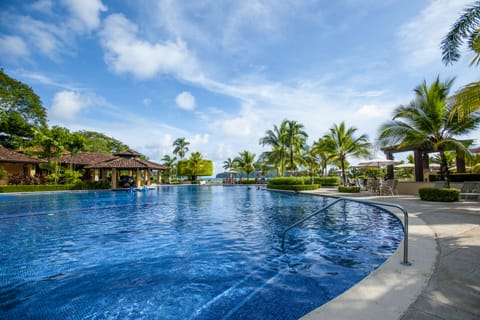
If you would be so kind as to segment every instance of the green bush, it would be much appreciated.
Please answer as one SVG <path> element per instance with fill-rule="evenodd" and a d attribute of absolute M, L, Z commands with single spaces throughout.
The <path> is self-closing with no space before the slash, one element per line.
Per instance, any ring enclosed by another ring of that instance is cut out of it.
<path fill-rule="evenodd" d="M 273 185 L 269 184 L 268 183 L 267 188 L 277 190 L 286 190 L 297 191 L 314 190 L 319 188 L 320 186 L 316 184 L 292 185 Z"/>
<path fill-rule="evenodd" d="M 239 184 L 247 184 L 245 185 L 251 184 L 255 184 L 257 183 L 255 179 L 244 179 L 246 180 L 238 181 L 236 182 Z"/>
<path fill-rule="evenodd" d="M 360 191 L 360 187 L 356 186 L 339 186 L 338 189 L 339 192 L 346 193 L 359 193 Z"/>
<path fill-rule="evenodd" d="M 110 184 L 107 182 L 92 182 L 84 181 L 76 184 L 54 185 L 12 185 L 0 186 L 0 193 L 15 192 L 46 192 L 55 191 L 78 190 L 91 190 L 110 189 Z"/>
<path fill-rule="evenodd" d="M 305 184 L 304 179 L 303 177 L 273 177 L 275 178 L 270 178 L 268 182 L 268 185 L 303 185 Z"/>
<path fill-rule="evenodd" d="M 326 177 L 316 177 L 314 178 L 314 182 L 315 184 L 319 184 L 322 186 L 338 186 L 340 183 L 340 178 L 336 176 L 328 176 Z"/>
<path fill-rule="evenodd" d="M 420 188 L 419 191 L 420 199 L 426 201 L 450 202 L 459 201 L 460 197 L 460 192 L 458 189 L 450 188 Z"/>
<path fill-rule="evenodd" d="M 110 183 L 106 181 L 97 181 L 93 182 L 89 181 L 80 181 L 73 186 L 73 189 L 78 190 L 97 190 L 110 189 L 111 187 Z"/>
<path fill-rule="evenodd" d="M 464 173 L 450 174 L 450 175 L 450 182 L 455 182 L 476 181 L 480 181 L 480 174 Z M 430 182 L 441 181 L 440 175 L 436 174 L 430 174 L 429 176 L 429 180 Z"/>

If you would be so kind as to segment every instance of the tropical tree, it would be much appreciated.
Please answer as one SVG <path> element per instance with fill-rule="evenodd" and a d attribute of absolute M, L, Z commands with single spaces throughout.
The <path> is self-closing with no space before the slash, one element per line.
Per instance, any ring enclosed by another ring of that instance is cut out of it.
<path fill-rule="evenodd" d="M 267 130 L 264 137 L 260 138 L 259 143 L 263 146 L 267 145 L 271 147 L 271 151 L 267 151 L 262 154 L 261 158 L 266 160 L 266 162 L 270 163 L 276 167 L 279 175 L 284 176 L 286 160 L 287 156 L 287 150 L 286 145 L 282 142 L 283 122 L 279 129 L 275 124 L 273 130 Z"/>
<path fill-rule="evenodd" d="M 227 171 L 234 168 L 234 160 L 233 160 L 230 158 L 229 158 L 223 162 L 223 167 L 225 171 Z"/>
<path fill-rule="evenodd" d="M 181 161 L 184 158 L 189 149 L 188 147 L 190 144 L 183 136 L 182 138 L 178 138 L 174 141 L 172 145 L 174 148 L 173 152 L 174 154 L 179 156 Z"/>
<path fill-rule="evenodd" d="M 190 157 L 189 159 L 188 166 L 191 171 L 192 176 L 192 180 L 195 181 L 197 180 L 198 173 L 202 170 L 203 166 L 203 161 L 202 156 L 200 152 L 193 152 Z"/>
<path fill-rule="evenodd" d="M 338 125 L 335 124 L 329 129 L 329 133 L 322 138 L 323 149 L 328 153 L 332 155 L 332 161 L 338 161 L 342 172 L 343 184 L 346 185 L 345 164 L 346 164 L 347 156 L 360 157 L 365 157 L 370 155 L 371 144 L 369 143 L 367 135 L 363 134 L 358 137 L 354 136 L 358 129 L 354 127 L 346 128 L 345 123 L 342 122 Z"/>
<path fill-rule="evenodd" d="M 459 109 L 447 103 L 448 95 L 453 83 L 454 79 L 447 80 L 443 82 L 438 78 L 430 86 L 425 82 L 415 88 L 415 99 L 407 105 L 400 105 L 393 112 L 392 120 L 383 124 L 380 128 L 379 141 L 381 145 L 398 145 L 399 148 L 409 146 L 422 146 L 439 152 L 441 163 L 441 168 L 440 172 L 442 179 L 446 180 L 449 187 L 449 174 L 447 160 L 445 153 L 449 149 L 461 154 L 471 156 L 467 146 L 469 144 L 454 137 L 467 134 L 480 125 L 480 117 L 479 113 L 465 112 L 461 117 Z"/>
<path fill-rule="evenodd" d="M 316 158 L 319 163 L 322 173 L 323 177 L 327 175 L 327 168 L 328 164 L 332 163 L 333 159 L 335 158 L 335 154 L 330 152 L 327 148 L 326 142 L 325 142 L 324 138 L 319 138 L 318 140 L 314 142 L 312 146 L 310 151 Z"/>
<path fill-rule="evenodd" d="M 281 135 L 281 139 L 283 143 L 286 147 L 288 151 L 287 168 L 293 171 L 297 170 L 297 165 L 302 162 L 302 151 L 305 146 L 306 141 L 308 134 L 303 130 L 305 126 L 293 120 L 284 120 L 281 126 L 282 130 Z"/>
<path fill-rule="evenodd" d="M 71 156 L 70 159 L 70 170 L 74 170 L 75 157 L 78 153 L 79 152 L 83 150 L 86 144 L 86 140 L 84 136 L 80 133 L 78 132 L 71 133 L 73 134 L 68 133 L 64 143 L 64 146 L 65 150 L 69 151 Z"/>
<path fill-rule="evenodd" d="M 27 145 L 34 135 L 34 129 L 37 131 L 47 127 L 46 121 L 47 117 L 46 109 L 43 107 L 40 99 L 29 86 L 8 76 L 1 68 L 0 71 L 0 144 L 10 148 L 19 148 Z"/>
<path fill-rule="evenodd" d="M 90 152 L 109 153 L 114 153 L 119 152 L 125 150 L 130 150 L 131 148 L 127 145 L 120 141 L 111 137 L 106 136 L 105 134 L 93 131 L 77 131 L 85 137 L 85 142 L 84 151 Z"/>
<path fill-rule="evenodd" d="M 249 181 L 250 177 L 250 173 L 252 173 L 255 169 L 254 163 L 256 154 L 254 153 L 250 153 L 249 151 L 245 150 L 244 151 L 239 153 L 239 157 L 236 157 L 234 161 L 237 166 L 247 174 L 247 178 Z"/>
<path fill-rule="evenodd" d="M 175 168 L 175 161 L 178 159 L 174 156 L 166 155 L 165 154 L 161 160 L 163 165 L 164 165 L 170 168 L 168 171 L 168 177 L 171 177 L 171 175 Z"/>
<path fill-rule="evenodd" d="M 458 18 L 442 41 L 441 45 L 443 62 L 447 65 L 458 61 L 461 55 L 460 50 L 465 40 L 468 42 L 468 48 L 475 54 L 470 65 L 479 65 L 480 61 L 480 1 L 476 1 L 473 5 L 465 9 L 464 13 Z M 479 110 L 480 106 L 480 81 L 476 81 L 463 87 L 449 99 L 449 103 L 458 108 L 458 116 L 462 117 Z"/>
<path fill-rule="evenodd" d="M 478 65 L 480 62 L 480 1 L 476 1 L 471 7 L 466 8 L 463 14 L 458 18 L 442 41 L 441 45 L 442 53 L 442 59 L 445 64 L 451 64 L 454 62 L 458 61 L 461 55 L 460 50 L 464 41 L 467 40 L 468 47 L 475 55 L 471 62 L 471 65 Z"/>

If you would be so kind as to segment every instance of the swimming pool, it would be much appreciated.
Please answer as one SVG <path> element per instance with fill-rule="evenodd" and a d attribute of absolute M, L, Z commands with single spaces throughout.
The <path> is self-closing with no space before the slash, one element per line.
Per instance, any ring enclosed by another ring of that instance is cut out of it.
<path fill-rule="evenodd" d="M 403 227 L 396 217 L 381 209 L 354 202 L 343 202 L 305 222 L 300 228 L 293 229 L 287 234 L 285 250 L 281 251 L 281 234 L 286 227 L 333 200 L 324 197 L 273 192 L 244 187 L 183 186 L 160 188 L 146 192 L 94 192 L 0 195 L 0 318 L 5 319 L 241 319 L 296 319 L 337 296 L 362 279 L 386 260 L 396 249 L 403 237 Z"/>

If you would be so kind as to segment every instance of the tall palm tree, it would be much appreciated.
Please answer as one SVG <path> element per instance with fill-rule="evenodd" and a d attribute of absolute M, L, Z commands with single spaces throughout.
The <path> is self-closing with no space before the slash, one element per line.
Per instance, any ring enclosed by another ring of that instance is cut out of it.
<path fill-rule="evenodd" d="M 457 139 L 454 137 L 466 134 L 478 127 L 480 123 L 480 115 L 476 113 L 460 116 L 459 109 L 447 103 L 448 99 L 448 95 L 453 83 L 454 79 L 441 82 L 438 77 L 431 85 L 427 85 L 426 81 L 415 88 L 415 99 L 411 101 L 409 105 L 401 105 L 393 111 L 393 119 L 383 124 L 380 128 L 380 132 L 379 141 L 381 145 L 399 145 L 399 147 L 410 146 L 420 146 L 429 147 L 439 152 L 441 163 L 441 168 L 440 172 L 442 179 L 446 180 L 449 187 L 449 173 L 445 151 L 449 150 L 453 150 L 458 153 L 470 156 L 466 143 Z"/>
<path fill-rule="evenodd" d="M 301 162 L 302 154 L 302 150 L 305 146 L 306 141 L 308 134 L 303 130 L 304 126 L 296 121 L 292 120 L 283 120 L 281 127 L 283 129 L 281 133 L 281 139 L 288 151 L 288 155 L 287 168 L 295 172 L 297 165 Z"/>
<path fill-rule="evenodd" d="M 334 124 L 329 130 L 329 133 L 324 136 L 322 140 L 324 144 L 324 150 L 333 155 L 332 157 L 332 161 L 338 161 L 340 164 L 342 172 L 343 184 L 346 185 L 345 165 L 347 156 L 362 157 L 369 156 L 370 152 L 371 144 L 369 143 L 367 135 L 363 134 L 355 138 L 355 134 L 358 129 L 354 127 L 346 128 L 344 122 L 342 122 L 338 125 Z"/>
<path fill-rule="evenodd" d="M 240 169 L 244 171 L 247 175 L 247 178 L 249 181 L 250 177 L 250 173 L 252 173 L 255 169 L 254 165 L 256 153 L 250 153 L 250 152 L 246 150 L 244 151 L 239 153 L 239 157 L 236 157 L 234 161 Z"/>
<path fill-rule="evenodd" d="M 283 127 L 279 128 L 275 124 L 273 130 L 267 130 L 264 137 L 260 138 L 259 143 L 263 146 L 268 145 L 273 149 L 270 151 L 264 152 L 260 158 L 266 159 L 270 163 L 276 167 L 280 176 L 284 176 L 286 157 L 287 159 L 287 149 L 285 144 L 283 143 L 282 138 Z"/>
<path fill-rule="evenodd" d="M 476 1 L 473 6 L 467 8 L 461 16 L 459 17 L 441 43 L 442 55 L 442 59 L 445 64 L 451 64 L 454 62 L 458 61 L 461 55 L 460 50 L 464 40 L 467 40 L 469 49 L 473 51 L 475 55 L 471 62 L 471 65 L 478 65 L 480 62 L 480 1 Z"/>
<path fill-rule="evenodd" d="M 190 144 L 183 136 L 182 138 L 178 138 L 173 142 L 172 146 L 174 147 L 173 154 L 179 156 L 181 160 L 184 158 L 189 149 L 188 147 Z"/>

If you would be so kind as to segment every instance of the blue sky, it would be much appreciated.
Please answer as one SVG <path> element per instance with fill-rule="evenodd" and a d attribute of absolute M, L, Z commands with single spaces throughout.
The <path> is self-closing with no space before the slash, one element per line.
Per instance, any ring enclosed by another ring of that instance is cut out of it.
<path fill-rule="evenodd" d="M 336 1 L 292 0 L 199 1 L 149 0 L 67 0 L 11 1 L 0 2 L 0 66 L 8 74 L 32 87 L 48 110 L 49 125 L 61 125 L 73 130 L 94 130 L 119 139 L 156 162 L 173 151 L 172 144 L 177 137 L 184 137 L 191 143 L 190 150 L 201 152 L 204 157 L 215 161 L 215 173 L 222 172 L 222 162 L 246 149 L 259 155 L 264 150 L 257 142 L 266 131 L 285 119 L 296 120 L 304 125 L 311 143 L 325 134 L 332 125 L 343 121 L 375 141 L 380 124 L 390 119 L 393 108 L 413 100 L 413 88 L 424 81 L 431 82 L 439 75 L 441 79 L 456 77 L 455 89 L 478 79 L 479 68 L 469 67 L 471 56 L 466 50 L 458 64 L 446 67 L 441 62 L 440 41 L 457 18 L 474 1 L 452 0 L 340 0 Z M 480 143 L 480 131 L 470 136 Z"/>

